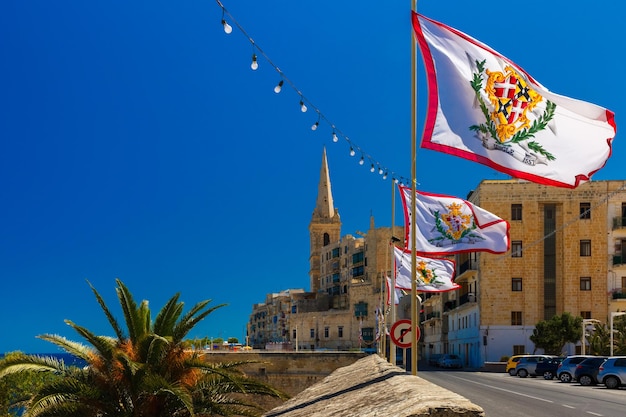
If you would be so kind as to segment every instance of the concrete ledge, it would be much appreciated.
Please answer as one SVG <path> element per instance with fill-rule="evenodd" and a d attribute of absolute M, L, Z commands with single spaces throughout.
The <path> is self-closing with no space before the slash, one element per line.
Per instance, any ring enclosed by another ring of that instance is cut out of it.
<path fill-rule="evenodd" d="M 370 355 L 350 365 L 338 369 L 321 381 L 309 387 L 290 400 L 266 413 L 263 417 L 327 417 L 331 416 L 352 417 L 382 417 L 386 416 L 405 417 L 436 416 L 441 417 L 464 416 L 484 416 L 483 409 L 457 394 L 430 383 L 418 377 L 408 374 L 402 369 L 392 365 L 377 355 Z"/>

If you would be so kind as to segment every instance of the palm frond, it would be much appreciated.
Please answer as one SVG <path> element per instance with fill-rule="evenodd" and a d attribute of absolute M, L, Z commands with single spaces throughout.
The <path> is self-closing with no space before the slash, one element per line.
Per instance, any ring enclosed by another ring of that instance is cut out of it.
<path fill-rule="evenodd" d="M 118 339 L 121 340 L 126 339 L 122 329 L 117 321 L 110 311 L 104 300 L 92 284 L 88 281 L 87 281 L 99 304 L 104 312 L 106 316 Z"/>
<path fill-rule="evenodd" d="M 178 301 L 181 294 L 178 293 L 174 295 L 158 313 L 152 330 L 157 334 L 164 336 L 168 335 L 172 335 L 174 327 L 183 310 L 184 303 Z"/>
<path fill-rule="evenodd" d="M 106 360 L 111 360 L 113 357 L 113 352 L 115 348 L 115 343 L 112 343 L 112 339 L 108 337 L 98 336 L 94 334 L 87 329 L 74 323 L 70 320 L 65 320 L 66 324 L 67 324 L 71 327 L 80 335 L 91 344 L 100 355 Z"/>
<path fill-rule="evenodd" d="M 139 320 L 137 316 L 137 306 L 130 292 L 120 279 L 116 279 L 117 286 L 116 290 L 126 323 L 130 340 L 134 343 L 138 341 L 140 333 L 139 328 L 140 327 Z"/>
<path fill-rule="evenodd" d="M 228 304 L 222 304 L 212 307 L 205 311 L 201 312 L 212 300 L 206 300 L 198 303 L 191 308 L 179 321 L 176 325 L 173 334 L 174 341 L 181 341 L 193 327 L 211 313 L 217 309 L 225 306 Z"/>
<path fill-rule="evenodd" d="M 46 334 L 37 336 L 38 338 L 52 343 L 61 348 L 68 353 L 72 354 L 72 355 L 89 362 L 90 355 L 94 352 L 91 348 L 83 344 L 76 342 L 70 340 L 66 338 L 59 335 L 51 334 Z"/>
<path fill-rule="evenodd" d="M 1 361 L 0 362 L 0 378 L 6 375 L 24 372 L 50 372 L 60 374 L 65 373 L 66 369 L 64 362 L 56 358 L 36 355 L 21 355 L 8 357 Z"/>

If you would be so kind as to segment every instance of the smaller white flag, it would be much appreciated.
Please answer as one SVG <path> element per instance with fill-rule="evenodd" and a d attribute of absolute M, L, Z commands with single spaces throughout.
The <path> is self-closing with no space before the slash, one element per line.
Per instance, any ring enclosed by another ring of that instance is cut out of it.
<path fill-rule="evenodd" d="M 455 197 L 420 192 L 416 192 L 416 216 L 411 215 L 412 199 L 412 188 L 404 186 L 399 186 L 404 208 L 406 248 L 411 250 L 411 222 L 415 216 L 416 225 L 416 253 L 432 255 L 448 255 L 469 252 L 477 252 L 504 253 L 509 250 L 509 223 L 495 215 L 465 200 Z"/>
<path fill-rule="evenodd" d="M 386 277 L 387 284 L 386 285 L 387 301 L 386 303 L 389 307 L 392 303 L 391 302 L 391 289 L 393 285 L 392 283 L 392 279 L 390 277 Z M 397 305 L 399 304 L 399 300 L 404 296 L 402 289 L 396 286 L 394 290 L 394 304 Z"/>
<path fill-rule="evenodd" d="M 457 289 L 461 287 L 454 283 L 453 279 L 455 275 L 455 262 L 447 259 L 428 258 L 420 256 L 416 256 L 416 286 L 417 291 L 426 292 L 443 292 Z M 394 247 L 395 260 L 396 264 L 396 288 L 400 288 L 406 290 L 412 290 L 411 285 L 412 270 L 411 263 L 412 256 L 411 252 Z"/>

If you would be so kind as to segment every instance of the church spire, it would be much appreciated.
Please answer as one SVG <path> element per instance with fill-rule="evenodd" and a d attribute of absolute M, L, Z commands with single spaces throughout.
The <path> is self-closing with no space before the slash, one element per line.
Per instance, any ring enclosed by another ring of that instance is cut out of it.
<path fill-rule="evenodd" d="M 332 197 L 330 179 L 325 147 L 323 152 L 317 198 L 311 221 L 309 225 L 310 241 L 310 257 L 309 255 L 310 268 L 309 272 L 311 285 L 311 292 L 316 292 L 320 289 L 321 265 L 321 260 L 323 248 L 331 243 L 340 241 L 341 225 L 340 217 L 338 211 L 334 206 Z"/>
<path fill-rule="evenodd" d="M 313 218 L 330 220 L 336 215 L 338 215 L 335 210 L 332 196 L 329 172 L 325 146 L 323 150 L 322 163 L 320 173 L 320 179 L 318 185 L 318 192 L 316 206 L 313 213 Z"/>

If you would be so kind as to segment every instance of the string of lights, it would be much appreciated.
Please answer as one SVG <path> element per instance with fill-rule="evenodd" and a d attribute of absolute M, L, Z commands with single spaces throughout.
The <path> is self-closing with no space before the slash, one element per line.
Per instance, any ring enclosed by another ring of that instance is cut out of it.
<path fill-rule="evenodd" d="M 231 34 L 233 30 L 233 25 L 245 36 L 252 46 L 251 70 L 255 71 L 259 69 L 259 57 L 262 57 L 279 76 L 279 81 L 275 86 L 273 91 L 277 94 L 281 93 L 285 85 L 291 88 L 297 95 L 299 99 L 299 104 L 301 112 L 305 113 L 310 109 L 317 115 L 316 120 L 311 126 L 311 131 L 317 131 L 321 123 L 327 125 L 331 133 L 332 142 L 337 143 L 341 139 L 346 142 L 349 147 L 349 154 L 352 158 L 359 154 L 358 164 L 364 166 L 367 160 L 370 172 L 379 174 L 384 180 L 391 176 L 393 182 L 402 185 L 412 183 L 409 179 L 390 169 L 366 152 L 345 134 L 332 122 L 326 117 L 322 111 L 309 100 L 285 74 L 269 57 L 247 32 L 226 9 L 220 0 L 215 0 L 222 10 L 221 23 L 224 31 L 227 35 Z"/>

